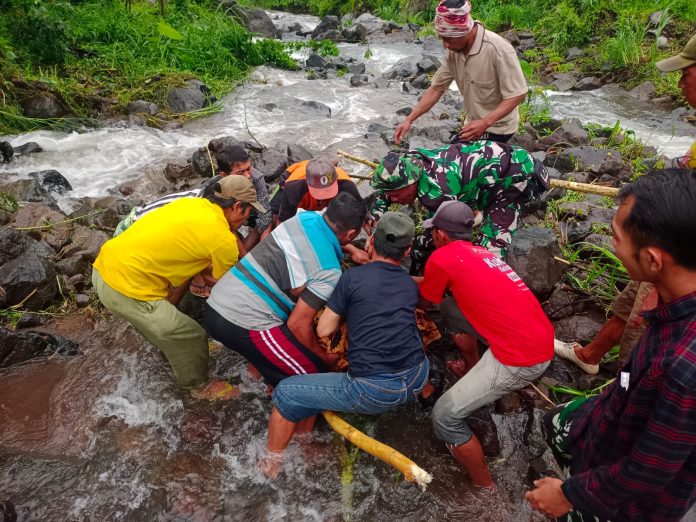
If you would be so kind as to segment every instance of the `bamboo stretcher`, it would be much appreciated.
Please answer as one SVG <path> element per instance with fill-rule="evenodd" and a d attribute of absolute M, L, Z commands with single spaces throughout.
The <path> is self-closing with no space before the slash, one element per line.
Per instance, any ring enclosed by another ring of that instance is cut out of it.
<path fill-rule="evenodd" d="M 405 456 L 396 450 L 368 436 L 346 422 L 334 412 L 324 411 L 323 416 L 332 428 L 340 435 L 364 451 L 372 455 L 393 467 L 402 473 L 406 479 L 417 484 L 423 492 L 432 479 L 431 475 Z"/>
<path fill-rule="evenodd" d="M 551 179 L 549 184 L 553 188 L 557 188 L 575 191 L 576 192 L 595 194 L 603 196 L 616 197 L 619 191 L 618 188 L 563 180 Z M 342 156 L 350 160 L 375 168 L 379 164 L 351 154 L 342 150 L 336 150 L 337 154 Z M 371 176 L 350 175 L 350 177 L 363 180 L 370 180 Z"/>

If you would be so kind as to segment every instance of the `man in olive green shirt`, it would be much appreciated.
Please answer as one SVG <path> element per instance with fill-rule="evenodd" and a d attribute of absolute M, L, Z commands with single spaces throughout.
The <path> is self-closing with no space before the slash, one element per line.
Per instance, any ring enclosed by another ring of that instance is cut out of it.
<path fill-rule="evenodd" d="M 469 0 L 442 0 L 436 8 L 435 28 L 446 50 L 445 59 L 433 78 L 431 85 L 406 119 L 395 129 L 395 142 L 399 143 L 417 118 L 429 111 L 438 101 L 454 80 L 464 99 L 465 123 L 459 133 L 459 138 L 466 140 L 484 139 L 502 142 L 507 142 L 517 130 L 519 122 L 518 106 L 526 96 L 528 88 L 517 55 L 510 43 L 471 18 Z"/>

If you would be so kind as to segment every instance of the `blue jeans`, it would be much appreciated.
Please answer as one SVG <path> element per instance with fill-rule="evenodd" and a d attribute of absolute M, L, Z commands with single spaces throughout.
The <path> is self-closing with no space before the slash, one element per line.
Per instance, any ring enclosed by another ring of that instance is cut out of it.
<path fill-rule="evenodd" d="M 429 367 L 428 359 L 424 359 L 421 363 L 407 370 L 395 373 L 373 375 L 366 377 L 352 377 L 347 373 L 323 373 L 291 376 L 281 381 L 276 387 L 273 393 L 273 402 L 282 417 L 293 422 L 298 422 L 327 410 L 332 411 L 371 414 L 377 414 L 387 412 L 402 404 L 415 399 L 427 382 Z"/>

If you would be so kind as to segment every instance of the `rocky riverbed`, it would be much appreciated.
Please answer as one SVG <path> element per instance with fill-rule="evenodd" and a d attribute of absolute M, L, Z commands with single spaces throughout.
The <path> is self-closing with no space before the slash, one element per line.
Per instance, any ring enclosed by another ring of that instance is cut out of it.
<path fill-rule="evenodd" d="M 160 195 L 197 186 L 216 169 L 207 150 L 211 139 L 243 144 L 271 187 L 288 164 L 342 148 L 374 160 L 393 148 L 393 126 L 413 105 L 439 63 L 442 47 L 431 38 L 416 44 L 415 27 L 402 27 L 365 15 L 346 29 L 338 20 L 264 13 L 256 13 L 275 38 L 296 39 L 310 35 L 343 41 L 339 58 L 305 53 L 303 71 L 289 73 L 261 67 L 217 115 L 164 132 L 143 128 L 138 117 L 126 118 L 118 125 L 83 134 L 36 133 L 0 141 L 0 306 L 6 326 L 0 332 L 0 499 L 0 520 L 134 520 L 339 520 L 387 517 L 409 520 L 540 520 L 520 498 L 532 479 L 555 471 L 539 433 L 538 419 L 548 402 L 532 388 L 510 394 L 476 415 L 475 428 L 484 442 L 500 490 L 492 498 L 470 488 L 462 472 L 432 434 L 427 413 L 416 404 L 371 421 L 357 419 L 369 433 L 399 449 L 436 476 L 426 494 L 396 478 L 391 469 L 362 454 L 351 465 L 348 450 L 322 425 L 312 440 L 311 456 L 294 447 L 289 471 L 275 484 L 260 477 L 254 463 L 262 448 L 270 405 L 264 386 L 247 378 L 242 359 L 222 348 L 213 352 L 212 375 L 231 379 L 243 393 L 235 402 L 211 405 L 193 401 L 177 389 L 162 357 L 129 327 L 100 308 L 90 284 L 91 264 L 114 228 L 132 207 Z M 594 195 L 578 196 L 555 189 L 527 206 L 508 260 L 541 301 L 561 340 L 589 341 L 604 321 L 607 300 L 591 290 L 621 286 L 623 277 L 602 272 L 588 282 L 588 268 L 597 252 L 583 243 L 610 249 L 609 225 L 616 210 L 612 200 Z M 680 129 L 676 145 L 664 136 L 642 145 L 631 134 L 569 118 L 530 120 L 514 141 L 542 160 L 554 178 L 618 186 L 637 172 L 661 164 L 695 138 L 689 112 L 661 113 Z M 439 147 L 457 130 L 462 100 L 452 91 L 414 127 L 409 146 Z M 550 389 L 557 384 L 589 391 L 614 375 L 616 363 L 604 364 L 599 377 L 588 377 L 566 361 L 555 360 L 537 387 L 556 401 Z M 445 339 L 430 349 L 441 366 L 456 354 Z M 519 51 L 536 44 L 530 34 L 507 35 Z M 343 168 L 364 176 L 368 169 L 342 161 Z M 640 123 L 649 133 L 660 127 L 640 114 Z M 140 103 L 132 114 L 157 111 Z M 571 279 L 587 281 L 587 289 L 570 284 Z M 353 481 L 340 480 L 350 468 Z"/>

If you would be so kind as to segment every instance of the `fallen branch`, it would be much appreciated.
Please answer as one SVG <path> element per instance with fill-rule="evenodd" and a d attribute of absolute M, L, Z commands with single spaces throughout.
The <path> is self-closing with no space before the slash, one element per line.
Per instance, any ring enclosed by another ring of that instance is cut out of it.
<path fill-rule="evenodd" d="M 415 482 L 420 486 L 422 491 L 425 491 L 427 484 L 431 482 L 432 476 L 398 451 L 366 435 L 346 422 L 334 412 L 326 411 L 322 414 L 329 424 L 337 433 L 345 438 L 356 446 L 395 468 L 403 474 L 407 480 Z"/>
<path fill-rule="evenodd" d="M 551 187 L 581 192 L 613 197 L 617 197 L 619 189 L 617 188 L 591 184 L 581 183 L 570 181 L 551 179 L 550 182 Z M 363 158 L 353 155 L 342 150 L 336 150 L 337 154 L 356 162 L 375 168 L 379 164 Z M 353 177 L 360 179 L 370 179 L 371 177 L 367 177 L 351 175 Z"/>
<path fill-rule="evenodd" d="M 553 407 L 554 407 L 558 406 L 545 394 L 533 383 L 530 383 L 531 387 L 535 390 L 540 397 L 541 397 Z"/>

